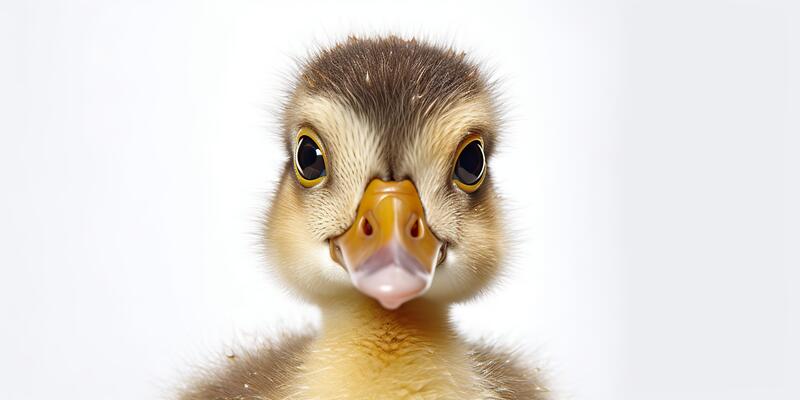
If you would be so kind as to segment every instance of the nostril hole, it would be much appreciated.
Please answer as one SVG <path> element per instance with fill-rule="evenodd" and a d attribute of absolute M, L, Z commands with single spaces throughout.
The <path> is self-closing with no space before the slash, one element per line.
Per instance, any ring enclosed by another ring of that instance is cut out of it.
<path fill-rule="evenodd" d="M 371 236 L 373 232 L 373 228 L 368 219 L 364 218 L 363 221 L 362 225 L 362 229 L 363 233 L 367 236 Z"/>
<path fill-rule="evenodd" d="M 410 233 L 411 237 L 415 238 L 419 237 L 420 232 L 419 225 L 419 219 L 415 220 L 413 225 L 412 225 L 410 229 Z"/>

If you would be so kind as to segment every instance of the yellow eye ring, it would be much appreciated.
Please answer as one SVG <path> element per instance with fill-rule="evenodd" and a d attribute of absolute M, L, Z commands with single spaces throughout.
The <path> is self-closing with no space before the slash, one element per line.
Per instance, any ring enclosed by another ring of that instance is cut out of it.
<path fill-rule="evenodd" d="M 297 179 L 302 186 L 309 188 L 316 186 L 324 180 L 328 173 L 328 162 L 325 150 L 319 137 L 311 128 L 305 127 L 299 129 L 294 144 L 293 161 L 295 174 Z"/>
<path fill-rule="evenodd" d="M 482 137 L 478 134 L 474 133 L 469 133 L 461 142 L 457 148 L 454 163 L 452 178 L 454 183 L 458 188 L 467 193 L 471 193 L 477 190 L 481 185 L 485 178 L 487 166 L 484 150 L 484 145 Z"/>

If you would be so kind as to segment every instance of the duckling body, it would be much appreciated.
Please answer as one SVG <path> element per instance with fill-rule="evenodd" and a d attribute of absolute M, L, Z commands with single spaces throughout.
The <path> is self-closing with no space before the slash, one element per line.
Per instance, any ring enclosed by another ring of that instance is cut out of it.
<path fill-rule="evenodd" d="M 535 399 L 545 399 L 548 392 L 534 375 L 519 363 L 513 355 L 488 348 L 475 347 L 460 339 L 448 320 L 446 311 L 421 301 L 397 311 L 387 311 L 373 301 L 364 299 L 325 310 L 322 330 L 317 336 L 297 336 L 286 338 L 280 343 L 263 348 L 251 354 L 239 355 L 226 361 L 228 369 L 218 376 L 206 377 L 201 384 L 182 395 L 184 400 L 239 399 Z"/>
<path fill-rule="evenodd" d="M 239 399 L 546 399 L 548 394 L 536 375 L 511 354 L 485 346 L 474 346 L 461 339 L 449 320 L 449 305 L 481 294 L 500 273 L 507 242 L 499 199 L 494 190 L 488 166 L 501 126 L 492 86 L 462 52 L 389 36 L 388 38 L 352 39 L 312 56 L 303 66 L 284 106 L 281 136 L 289 156 L 264 224 L 264 246 L 274 273 L 299 296 L 317 305 L 322 311 L 321 331 L 305 335 L 291 335 L 251 353 L 227 357 L 224 365 L 193 381 L 180 397 L 186 400 Z"/>

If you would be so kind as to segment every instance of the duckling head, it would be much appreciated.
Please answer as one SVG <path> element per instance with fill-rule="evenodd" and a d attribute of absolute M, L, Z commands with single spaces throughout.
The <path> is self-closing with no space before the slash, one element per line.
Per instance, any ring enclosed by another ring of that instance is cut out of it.
<path fill-rule="evenodd" d="M 462 301 L 482 292 L 499 272 L 506 240 L 489 166 L 497 138 L 499 118 L 493 90 L 476 65 L 467 60 L 463 54 L 444 47 L 394 37 L 350 39 L 331 48 L 320 51 L 302 64 L 297 79 L 283 107 L 281 137 L 288 155 L 279 186 L 265 220 L 264 239 L 266 253 L 278 274 L 297 292 L 313 302 L 323 303 L 355 293 L 376 299 L 384 308 L 394 309 L 418 297 L 444 303 Z"/>

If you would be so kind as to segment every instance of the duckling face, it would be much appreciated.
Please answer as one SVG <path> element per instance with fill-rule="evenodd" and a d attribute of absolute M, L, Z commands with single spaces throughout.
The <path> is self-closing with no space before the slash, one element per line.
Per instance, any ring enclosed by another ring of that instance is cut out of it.
<path fill-rule="evenodd" d="M 452 51 L 393 37 L 382 39 L 354 39 L 318 54 L 304 65 L 297 83 L 286 104 L 283 117 L 283 136 L 288 154 L 281 181 L 265 223 L 265 247 L 278 274 L 302 295 L 318 303 L 359 292 L 378 301 L 389 310 L 420 296 L 444 303 L 463 300 L 480 292 L 497 273 L 506 243 L 490 172 L 490 158 L 495 144 L 498 119 L 493 97 L 476 67 Z"/>

